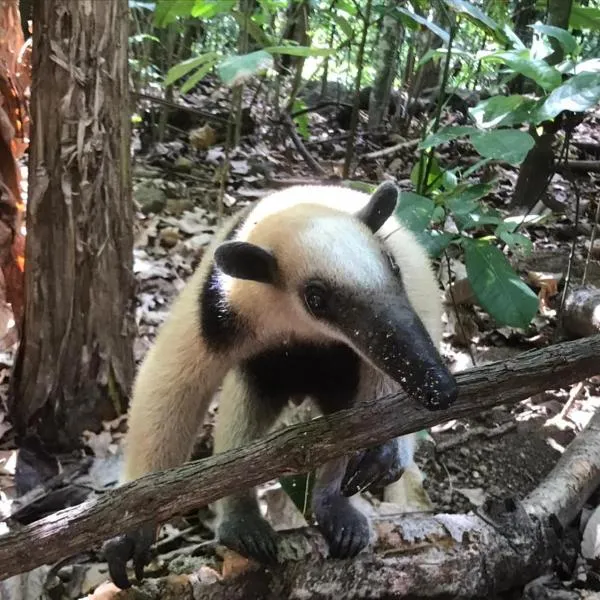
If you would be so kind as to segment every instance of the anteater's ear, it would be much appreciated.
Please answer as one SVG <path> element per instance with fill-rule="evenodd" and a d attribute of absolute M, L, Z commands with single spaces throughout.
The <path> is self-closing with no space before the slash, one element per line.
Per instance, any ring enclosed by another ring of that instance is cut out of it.
<path fill-rule="evenodd" d="M 272 252 L 259 246 L 246 242 L 234 241 L 223 243 L 215 249 L 214 259 L 217 267 L 226 274 L 234 278 L 249 280 L 264 283 L 273 283 L 277 280 L 278 268 L 276 259 Z"/>
<path fill-rule="evenodd" d="M 355 216 L 364 222 L 370 229 L 375 234 L 394 211 L 398 200 L 399 190 L 395 184 L 389 181 L 380 184 L 374 192 L 369 201 Z"/>

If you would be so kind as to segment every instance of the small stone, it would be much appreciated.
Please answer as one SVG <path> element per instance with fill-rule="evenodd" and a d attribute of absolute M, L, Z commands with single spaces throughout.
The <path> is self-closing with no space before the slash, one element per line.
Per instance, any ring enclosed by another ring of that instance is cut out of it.
<path fill-rule="evenodd" d="M 185 156 L 179 156 L 174 163 L 174 169 L 178 171 L 183 172 L 190 173 L 192 169 L 193 165 L 193 161 L 189 158 Z"/>
<path fill-rule="evenodd" d="M 160 243 L 163 247 L 170 248 L 174 247 L 179 241 L 180 235 L 178 229 L 174 227 L 166 227 L 160 231 L 159 237 Z"/>
<path fill-rule="evenodd" d="M 133 195 L 135 202 L 139 205 L 142 212 L 147 215 L 152 213 L 155 214 L 160 213 L 165 208 L 167 201 L 166 193 L 162 190 L 149 183 L 142 184 L 134 190 Z"/>

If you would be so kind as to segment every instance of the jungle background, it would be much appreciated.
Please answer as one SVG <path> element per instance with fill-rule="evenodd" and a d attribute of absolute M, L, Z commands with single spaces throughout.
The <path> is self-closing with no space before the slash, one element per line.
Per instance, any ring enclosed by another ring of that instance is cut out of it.
<path fill-rule="evenodd" d="M 171 0 L 146 1 L 0 0 L 0 369 L 0 504 L 3 534 L 103 494 L 116 483 L 133 375 L 177 295 L 224 218 L 268 193 L 297 183 L 336 183 L 367 191 L 388 178 L 403 190 L 397 213 L 427 248 L 436 267 L 446 307 L 443 355 L 455 373 L 600 331 L 600 193 L 600 4 L 594 0 L 450 0 L 398 2 L 391 0 Z M 491 498 L 527 495 L 547 476 L 576 435 L 586 427 L 600 402 L 600 369 L 598 375 L 461 419 L 452 419 L 421 434 L 417 473 L 409 473 L 411 495 L 401 501 L 370 493 L 361 501 L 377 514 L 403 510 L 467 513 Z M 144 597 L 170 597 L 169 585 L 188 586 L 190 572 L 207 584 L 246 568 L 238 557 L 216 555 L 212 543 L 214 516 L 207 508 L 174 518 L 163 529 L 147 577 L 171 582 L 160 592 L 147 588 Z M 2 598 L 130 597 L 110 585 L 99 542 L 88 551 L 0 582 Z M 581 598 L 599 592 L 596 496 L 591 494 L 574 527 L 580 536 L 570 560 L 525 586 L 507 584 L 497 593 L 512 598 Z M 268 518 L 280 529 L 305 526 L 301 492 L 283 478 L 260 488 Z M 193 458 L 210 456 L 217 399 L 199 435 Z"/>

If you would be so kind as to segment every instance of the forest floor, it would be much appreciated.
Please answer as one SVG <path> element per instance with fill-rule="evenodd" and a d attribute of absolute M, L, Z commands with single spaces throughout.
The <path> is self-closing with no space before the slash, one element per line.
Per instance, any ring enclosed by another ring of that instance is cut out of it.
<path fill-rule="evenodd" d="M 140 128 L 135 139 L 134 191 L 137 213 L 134 269 L 138 282 L 136 360 L 141 361 L 176 295 L 195 268 L 219 223 L 219 214 L 228 215 L 272 190 L 294 183 L 319 181 L 294 149 L 284 131 L 254 122 L 255 128 L 229 156 L 231 169 L 223 202 L 217 200 L 224 151 L 218 131 L 178 111 L 168 120 L 172 124 L 165 141 L 158 143 L 148 140 L 153 127 Z M 417 460 L 425 478 L 424 484 L 436 512 L 469 512 L 489 498 L 525 497 L 552 468 L 564 449 L 588 421 L 600 402 L 600 378 L 542 393 L 512 406 L 501 406 L 469 419 L 458 420 L 435 427 L 420 447 Z M 584 262 L 597 200 L 598 176 L 592 172 L 578 175 L 580 218 L 576 229 L 571 184 L 557 173 L 550 185 L 549 194 L 563 206 L 562 212 L 526 231 L 534 246 L 533 258 L 518 263 L 520 274 L 531 282 L 541 271 L 552 284 L 539 287 L 542 309 L 527 332 L 496 325 L 475 303 L 466 302 L 458 307 L 459 319 L 448 301 L 443 354 L 454 371 L 513 357 L 524 351 L 557 342 L 557 310 L 560 299 L 560 289 L 573 243 L 577 262 Z M 96 471 L 85 475 L 95 488 L 115 484 L 125 423 L 119 418 L 102 432 L 87 436 L 88 450 L 96 462 Z M 419 156 L 415 146 L 408 146 L 381 158 L 361 160 L 354 177 L 375 183 L 392 176 L 402 189 L 411 190 L 410 173 Z M 328 174 L 339 174 L 345 150 L 345 131 L 334 130 L 324 117 L 311 115 L 312 138 L 305 145 Z M 180 558 L 211 538 L 212 518 L 205 510 L 199 519 L 177 519 L 165 530 L 172 541 L 161 546 L 158 554 Z M 63 567 L 63 597 L 81 598 L 106 579 L 106 565 L 82 560 L 79 573 L 73 564 Z M 0 421 L 3 432 L 0 480 L 6 511 L 14 494 L 14 450 L 9 423 Z M 507 213 L 518 169 L 499 164 L 490 167 L 499 184 L 486 202 Z M 359 133 L 356 149 L 358 156 L 415 138 L 420 124 L 415 123 L 405 138 L 385 132 L 374 135 Z M 267 511 L 281 528 L 296 526 L 299 516 L 289 503 L 281 509 L 282 496 L 273 485 L 263 487 L 262 501 L 274 503 Z M 444 147 L 441 164 L 469 163 L 475 155 L 468 143 L 459 140 Z M 215 114 L 227 108 L 222 92 L 202 90 L 189 103 Z M 574 139 L 600 144 L 600 115 L 595 115 L 577 128 Z M 208 456 L 212 450 L 212 425 L 217 407 L 216 402 L 196 444 L 195 457 Z M 588 570 L 581 570 L 579 586 L 598 591 Z M 598 254 L 592 257 L 591 282 L 600 287 Z M 450 262 L 455 281 L 464 277 L 464 267 L 458 258 Z M 156 574 L 165 574 L 165 556 L 153 564 Z M 10 349 L 1 356 L 7 375 L 12 361 Z M 439 265 L 440 280 L 448 282 L 446 265 Z M 574 158 L 599 158 L 576 150 Z M 47 511 L 41 505 L 35 518 Z M 565 589 L 565 595 L 573 589 L 572 582 Z M 377 506 L 377 497 L 367 496 Z M 446 114 L 449 122 L 457 115 Z M 565 599 L 579 596 L 551 596 Z M 173 562 L 167 570 L 174 572 Z"/>

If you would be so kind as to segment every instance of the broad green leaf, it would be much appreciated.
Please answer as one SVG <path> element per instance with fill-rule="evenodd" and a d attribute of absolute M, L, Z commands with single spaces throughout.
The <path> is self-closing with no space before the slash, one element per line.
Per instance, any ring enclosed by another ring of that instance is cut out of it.
<path fill-rule="evenodd" d="M 447 126 L 442 128 L 435 133 L 428 136 L 419 144 L 419 149 L 425 149 L 439 145 L 453 140 L 463 136 L 479 132 L 478 128 L 467 126 Z"/>
<path fill-rule="evenodd" d="M 582 73 L 573 77 L 557 88 L 547 97 L 539 111 L 538 116 L 538 122 L 554 118 L 561 112 L 567 110 L 575 112 L 582 112 L 597 105 L 600 101 L 600 73 Z"/>
<path fill-rule="evenodd" d="M 524 235 L 519 233 L 514 233 L 517 223 L 508 223 L 504 222 L 499 224 L 495 231 L 496 236 L 507 244 L 512 251 L 526 255 L 530 254 L 533 248 L 531 240 Z"/>
<path fill-rule="evenodd" d="M 600 72 L 600 58 L 590 58 L 592 59 L 585 60 L 575 64 L 573 68 L 574 74 L 586 73 L 596 73 Z"/>
<path fill-rule="evenodd" d="M 483 308 L 500 323 L 515 327 L 526 328 L 537 312 L 539 303 L 537 296 L 519 277 L 513 269 L 502 252 L 494 246 L 486 242 L 464 239 L 465 259 L 467 275 L 475 295 Z"/>
<path fill-rule="evenodd" d="M 448 43 L 449 39 L 449 33 L 444 30 L 437 25 L 427 19 L 408 10 L 402 7 L 396 7 L 395 10 L 399 13 L 412 20 L 418 24 L 425 27 L 440 38 L 444 43 Z"/>
<path fill-rule="evenodd" d="M 352 26 L 348 20 L 348 19 L 341 15 L 335 13 L 330 15 L 331 17 L 339 29 L 343 32 L 347 39 L 352 39 L 354 36 L 354 32 Z"/>
<path fill-rule="evenodd" d="M 490 56 L 489 59 L 501 59 L 513 71 L 531 79 L 546 91 L 550 91 L 560 85 L 562 78 L 560 73 L 555 67 L 551 66 L 542 59 L 535 59 L 531 58 L 529 50 L 525 50 L 500 52 Z"/>
<path fill-rule="evenodd" d="M 184 76 L 191 71 L 208 62 L 212 67 L 220 56 L 215 52 L 210 52 L 197 57 L 191 58 L 175 65 L 169 70 L 165 78 L 164 85 L 167 86 Z"/>
<path fill-rule="evenodd" d="M 395 213 L 398 219 L 410 230 L 415 233 L 419 233 L 423 232 L 430 222 L 433 212 L 435 206 L 433 201 L 429 198 L 410 192 L 401 191 L 399 201 Z"/>
<path fill-rule="evenodd" d="M 464 171 L 462 176 L 464 180 L 469 177 L 478 170 L 487 164 L 492 160 L 488 158 L 483 158 Z"/>
<path fill-rule="evenodd" d="M 417 235 L 418 240 L 427 251 L 430 257 L 434 259 L 438 258 L 441 254 L 458 236 L 454 234 L 434 230 L 432 231 L 423 231 Z"/>
<path fill-rule="evenodd" d="M 309 517 L 311 512 L 311 504 L 312 490 L 314 486 L 314 472 L 306 474 L 299 474 L 288 476 L 283 476 L 279 478 L 279 482 L 283 490 L 290 498 L 298 509 L 305 517 Z"/>
<path fill-rule="evenodd" d="M 180 88 L 180 92 L 184 94 L 191 90 L 206 74 L 212 70 L 216 63 L 216 60 L 213 60 L 199 68 L 195 73 L 188 78 Z"/>
<path fill-rule="evenodd" d="M 273 46 L 264 48 L 265 51 L 271 54 L 285 54 L 295 56 L 304 57 L 319 56 L 323 57 L 330 56 L 337 51 L 335 49 L 298 46 L 288 45 L 290 46 Z"/>
<path fill-rule="evenodd" d="M 423 171 L 427 169 L 428 156 L 424 155 L 422 160 L 417 161 L 414 165 L 411 171 L 410 178 L 412 185 L 418 190 L 425 175 Z M 441 176 L 442 172 L 436 157 L 432 155 L 431 160 L 431 164 L 428 175 L 428 181 L 424 184 L 426 188 L 430 188 L 435 184 L 435 189 L 439 188 L 442 182 Z"/>
<path fill-rule="evenodd" d="M 565 52 L 569 54 L 575 51 L 577 47 L 577 42 L 572 34 L 562 28 L 553 26 L 537 23 L 531 26 L 535 31 L 557 39 L 563 48 Z"/>
<path fill-rule="evenodd" d="M 220 77 L 226 85 L 231 87 L 239 84 L 258 73 L 272 67 L 273 63 L 273 59 L 270 53 L 264 50 L 260 50 L 244 55 L 234 55 L 229 57 L 219 64 L 218 68 Z"/>
<path fill-rule="evenodd" d="M 583 6 L 577 3 L 573 3 L 570 14 L 569 21 L 569 27 L 573 29 L 600 31 L 600 8 L 595 7 Z"/>
<path fill-rule="evenodd" d="M 457 12 L 465 15 L 473 22 L 480 27 L 481 27 L 496 35 L 503 37 L 504 33 L 497 23 L 489 17 L 478 7 L 465 0 L 445 0 L 445 2 L 449 7 Z"/>
<path fill-rule="evenodd" d="M 506 127 L 527 122 L 534 118 L 538 104 L 536 100 L 520 95 L 511 95 L 509 96 L 494 96 L 486 100 L 480 102 L 474 107 L 469 110 L 471 115 L 479 127 L 483 129 L 488 129 L 502 126 Z"/>
<path fill-rule="evenodd" d="M 471 136 L 471 142 L 480 155 L 486 158 L 501 160 L 513 164 L 520 164 L 525 158 L 530 149 L 534 146 L 535 142 L 533 138 L 529 133 L 517 130 L 506 129 L 479 133 Z"/>
<path fill-rule="evenodd" d="M 472 203 L 482 198 L 490 193 L 493 187 L 492 185 L 487 183 L 471 184 L 465 184 L 463 183 L 450 193 L 444 196 L 444 200 L 447 204 L 451 200 L 454 204 L 453 212 L 464 213 L 472 209 L 470 208 L 466 211 L 459 208 L 462 206 L 472 206 Z"/>
<path fill-rule="evenodd" d="M 197 0 L 159 0 L 156 5 L 156 9 L 154 13 L 154 24 L 158 27 L 164 27 L 176 21 L 177 17 L 189 17 L 191 14 Z"/>
<path fill-rule="evenodd" d="M 210 19 L 220 14 L 231 12 L 237 3 L 236 0 L 197 0 L 192 11 L 192 16 L 201 19 Z"/>
<path fill-rule="evenodd" d="M 513 48 L 518 49 L 524 49 L 526 46 L 509 25 L 505 23 L 502 28 L 503 31 L 509 41 L 512 42 Z"/>

